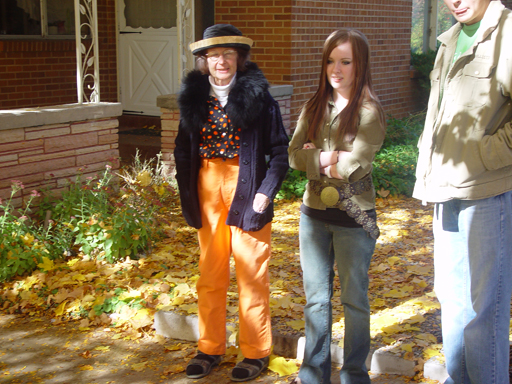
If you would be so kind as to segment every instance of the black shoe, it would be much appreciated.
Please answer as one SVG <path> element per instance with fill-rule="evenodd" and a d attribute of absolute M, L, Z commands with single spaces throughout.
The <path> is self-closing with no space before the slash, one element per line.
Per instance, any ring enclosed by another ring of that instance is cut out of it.
<path fill-rule="evenodd" d="M 187 365 L 186 370 L 187 377 L 193 379 L 198 379 L 207 376 L 211 372 L 212 368 L 216 366 L 220 363 L 221 359 L 221 355 L 210 355 L 200 352 L 192 359 L 191 359 Z"/>
<path fill-rule="evenodd" d="M 239 382 L 248 381 L 253 379 L 257 377 L 264 371 L 268 368 L 269 362 L 269 356 L 259 359 L 251 359 L 245 358 L 234 367 L 231 374 L 231 380 L 235 382 Z"/>

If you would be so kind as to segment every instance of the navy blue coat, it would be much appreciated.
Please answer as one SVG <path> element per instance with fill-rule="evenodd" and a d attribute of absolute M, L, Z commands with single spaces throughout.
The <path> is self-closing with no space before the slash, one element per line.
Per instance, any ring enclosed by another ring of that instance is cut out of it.
<path fill-rule="evenodd" d="M 225 224 L 238 227 L 245 231 L 258 231 L 273 219 L 273 200 L 279 189 L 289 167 L 287 151 L 289 139 L 283 126 L 279 106 L 268 92 L 269 85 L 263 74 L 254 63 L 248 63 L 246 72 L 237 72 L 236 81 L 229 94 L 225 110 L 234 127 L 241 127 L 239 158 L 239 176 L 233 201 Z M 208 117 L 208 107 L 207 102 L 210 92 L 210 84 L 207 76 L 194 69 L 184 79 L 178 101 L 180 109 L 180 122 L 174 154 L 176 165 L 176 178 L 178 183 L 183 214 L 188 224 L 198 229 L 202 227 L 197 188 L 198 176 L 201 163 L 199 153 L 200 131 Z M 263 213 L 258 213 L 253 210 L 252 205 L 256 193 L 263 193 L 272 201 Z"/>

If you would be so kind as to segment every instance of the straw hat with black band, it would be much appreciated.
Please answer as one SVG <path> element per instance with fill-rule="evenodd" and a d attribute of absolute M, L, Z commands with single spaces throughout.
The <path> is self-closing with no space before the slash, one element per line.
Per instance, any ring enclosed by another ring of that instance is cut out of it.
<path fill-rule="evenodd" d="M 219 47 L 231 47 L 243 49 L 249 51 L 253 44 L 253 40 L 249 38 L 242 36 L 242 32 L 235 27 L 229 24 L 216 24 L 205 29 L 203 35 L 203 39 L 189 45 L 190 49 L 194 55 L 199 55 L 204 51 L 210 48 Z"/>

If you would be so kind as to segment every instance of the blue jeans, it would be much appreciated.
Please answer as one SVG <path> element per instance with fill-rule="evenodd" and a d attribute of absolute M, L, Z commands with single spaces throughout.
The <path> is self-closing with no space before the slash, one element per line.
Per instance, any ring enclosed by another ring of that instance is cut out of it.
<path fill-rule="evenodd" d="M 445 383 L 452 384 L 502 384 L 509 383 L 509 341 L 510 309 L 512 286 L 512 191 L 494 197 L 478 200 L 453 200 L 435 205 L 433 226 L 434 236 L 435 291 L 441 304 L 442 318 L 443 345 L 449 377 Z"/>
<path fill-rule="evenodd" d="M 307 303 L 304 310 L 306 326 L 306 339 L 304 359 L 300 369 L 299 376 L 303 384 L 311 384 L 330 383 L 331 369 L 331 352 L 332 309 L 331 300 L 333 294 L 334 260 L 337 264 L 341 288 L 341 302 L 344 308 L 345 319 L 344 362 L 340 375 L 342 384 L 369 384 L 370 380 L 365 363 L 370 347 L 370 307 L 367 293 L 369 281 L 368 270 L 375 246 L 375 241 L 361 228 L 349 228 L 326 224 L 301 213 L 299 234 L 300 240 L 300 256 Z"/>

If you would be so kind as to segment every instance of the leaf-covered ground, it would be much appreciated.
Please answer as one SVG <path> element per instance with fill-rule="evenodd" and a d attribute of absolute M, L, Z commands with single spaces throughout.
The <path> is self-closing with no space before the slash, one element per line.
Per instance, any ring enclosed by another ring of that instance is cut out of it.
<path fill-rule="evenodd" d="M 55 263 L 46 259 L 39 270 L 26 277 L 2 284 L 0 292 L 0 309 L 5 313 L 33 316 L 50 315 L 54 317 L 54 325 L 71 319 L 78 320 L 83 331 L 98 326 L 108 326 L 121 338 L 136 340 L 151 331 L 154 313 L 158 310 L 169 310 L 192 314 L 197 313 L 197 297 L 195 287 L 198 276 L 197 262 L 199 254 L 196 231 L 186 225 L 180 214 L 179 204 L 175 201 L 166 212 L 168 226 L 164 228 L 167 237 L 161 241 L 149 252 L 138 260 L 127 260 L 114 264 L 90 260 L 79 255 Z M 383 348 L 417 363 L 417 370 L 421 372 L 424 361 L 431 357 L 440 355 L 439 305 L 433 293 L 433 273 L 431 215 L 432 207 L 423 207 L 416 199 L 378 199 L 378 216 L 381 233 L 370 269 L 370 290 L 372 343 L 374 348 Z M 305 303 L 299 256 L 298 226 L 300 201 L 278 201 L 276 207 L 273 228 L 272 258 L 270 263 L 271 283 L 271 310 L 274 329 L 284 334 L 304 334 L 303 307 Z M 334 311 L 334 339 L 337 343 L 343 339 L 343 311 L 339 301 L 339 286 L 336 278 L 333 307 Z M 228 295 L 228 322 L 237 323 L 237 291 L 234 270 L 232 265 L 232 282 Z M 236 328 L 232 337 L 236 339 Z"/>

